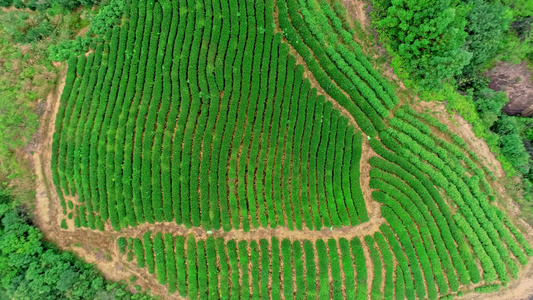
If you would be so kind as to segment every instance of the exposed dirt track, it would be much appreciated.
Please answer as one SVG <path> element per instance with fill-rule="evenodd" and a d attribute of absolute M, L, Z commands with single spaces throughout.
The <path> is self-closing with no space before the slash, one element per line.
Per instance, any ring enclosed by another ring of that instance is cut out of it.
<path fill-rule="evenodd" d="M 269 239 L 274 236 L 280 240 L 284 239 L 297 240 L 305 240 L 315 241 L 319 239 L 328 239 L 332 238 L 337 239 L 344 237 L 348 238 L 355 237 L 360 237 L 377 232 L 384 220 L 379 215 L 379 219 L 372 219 L 369 221 L 353 227 L 329 228 L 323 228 L 319 231 L 312 231 L 307 229 L 291 231 L 284 227 L 251 229 L 248 233 L 240 229 L 234 229 L 226 232 L 221 230 L 208 233 L 204 229 L 197 227 L 190 228 L 171 222 L 166 222 L 154 224 L 143 224 L 133 228 L 122 229 L 116 236 L 140 237 L 147 231 L 167 233 L 178 235 L 186 236 L 191 234 L 199 239 L 205 239 L 210 236 L 217 238 L 222 237 L 227 241 L 232 239 L 252 241 L 251 240 Z M 92 231 L 88 229 L 76 229 L 76 231 Z"/>
<path fill-rule="evenodd" d="M 50 191 L 52 184 L 49 180 L 51 178 L 51 147 L 55 121 L 62 91 L 65 85 L 66 73 L 66 67 L 62 67 L 58 75 L 59 78 L 57 86 L 46 99 L 46 107 L 38 134 L 41 142 L 33 153 L 33 159 L 36 177 L 36 188 L 35 215 L 38 224 L 45 233 L 50 232 L 53 228 L 58 226 L 54 207 L 54 202 L 58 205 L 58 201 L 51 201 L 57 199 L 52 197 L 58 196 Z"/>

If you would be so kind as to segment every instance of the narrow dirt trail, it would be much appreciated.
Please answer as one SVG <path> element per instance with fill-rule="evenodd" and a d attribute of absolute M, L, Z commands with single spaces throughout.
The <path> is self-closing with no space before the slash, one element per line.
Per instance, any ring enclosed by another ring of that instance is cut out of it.
<path fill-rule="evenodd" d="M 205 239 L 211 236 L 215 238 L 222 238 L 227 241 L 234 239 L 237 240 L 258 241 L 262 239 L 269 239 L 274 236 L 280 240 L 284 239 L 297 240 L 306 240 L 315 241 L 321 239 L 334 239 L 360 237 L 371 234 L 379 231 L 379 227 L 384 220 L 378 220 L 372 220 L 353 227 L 329 228 L 323 228 L 319 231 L 306 229 L 299 231 L 298 230 L 290 231 L 285 227 L 252 229 L 246 232 L 241 229 L 233 229 L 227 232 L 221 230 L 208 232 L 202 228 L 196 227 L 190 228 L 171 222 L 166 222 L 154 224 L 142 224 L 136 227 L 123 229 L 119 232 L 107 233 L 118 237 L 123 236 L 140 238 L 146 231 L 168 233 L 185 236 L 192 235 L 199 239 Z M 76 229 L 76 231 L 92 231 L 89 229 Z"/>
<path fill-rule="evenodd" d="M 58 195 L 51 192 L 52 184 L 50 180 L 52 178 L 51 171 L 51 149 L 56 117 L 59 108 L 61 94 L 65 85 L 66 77 L 66 67 L 61 67 L 59 74 L 59 79 L 56 87 L 48 96 L 46 100 L 46 106 L 41 125 L 38 134 L 41 138 L 41 142 L 37 150 L 33 152 L 33 159 L 36 177 L 36 194 L 35 209 L 34 213 L 40 227 L 47 232 L 52 231 L 54 227 L 58 226 L 56 218 L 56 207 L 53 205 L 59 203 Z"/>

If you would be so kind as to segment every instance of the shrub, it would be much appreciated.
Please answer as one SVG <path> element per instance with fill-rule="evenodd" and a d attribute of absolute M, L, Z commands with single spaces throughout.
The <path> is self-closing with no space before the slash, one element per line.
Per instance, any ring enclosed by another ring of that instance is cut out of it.
<path fill-rule="evenodd" d="M 63 229 L 68 229 L 67 222 L 66 224 L 66 219 L 62 219 L 60 227 Z"/>
<path fill-rule="evenodd" d="M 136 257 L 137 263 L 140 269 L 145 267 L 145 257 L 144 248 L 141 240 L 136 238 L 134 240 L 133 238 L 134 249 L 134 253 Z"/>
<path fill-rule="evenodd" d="M 174 240 L 171 234 L 167 233 L 164 235 L 165 253 L 166 269 L 166 273 L 168 281 L 169 289 L 169 293 L 173 293 L 176 289 L 177 281 L 177 275 L 175 258 L 174 249 Z"/>
<path fill-rule="evenodd" d="M 153 249 L 153 245 L 151 237 L 151 232 L 149 231 L 143 235 L 143 243 L 145 251 L 146 262 L 148 269 L 149 274 L 153 274 L 155 270 L 154 254 Z"/>
<path fill-rule="evenodd" d="M 496 284 L 491 284 L 493 285 L 488 285 L 477 287 L 475 288 L 475 292 L 482 293 L 492 293 L 500 290 L 501 286 L 502 285 Z"/>
<path fill-rule="evenodd" d="M 73 40 L 67 40 L 63 42 L 59 43 L 55 45 L 53 44 L 49 46 L 50 59 L 56 61 L 63 61 L 69 59 L 70 57 L 74 57 L 82 54 L 87 52 L 89 44 L 92 42 L 91 38 L 78 36 Z"/>
<path fill-rule="evenodd" d="M 100 36 L 105 34 L 107 30 L 113 27 L 119 23 L 124 10 L 125 2 L 124 0 L 112 0 L 109 4 L 102 7 L 99 11 L 93 18 L 91 21 L 90 32 Z M 63 1 L 72 1 L 70 0 L 60 0 Z M 91 0 L 84 0 L 87 1 L 93 1 Z"/>
<path fill-rule="evenodd" d="M 117 243 L 119 250 L 119 251 L 121 254 L 125 254 L 126 253 L 127 241 L 125 237 L 120 237 L 117 239 Z"/>

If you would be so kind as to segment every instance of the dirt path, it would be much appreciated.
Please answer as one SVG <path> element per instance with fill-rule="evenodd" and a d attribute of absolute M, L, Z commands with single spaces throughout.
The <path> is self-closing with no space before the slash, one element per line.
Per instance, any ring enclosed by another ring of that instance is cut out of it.
<path fill-rule="evenodd" d="M 233 229 L 227 232 L 220 230 L 209 233 L 203 229 L 198 227 L 189 228 L 172 222 L 166 222 L 154 224 L 143 224 L 133 228 L 122 229 L 119 233 L 106 233 L 117 237 L 123 236 L 140 238 L 146 231 L 169 233 L 176 235 L 186 236 L 191 234 L 199 239 L 205 239 L 211 236 L 217 238 L 223 238 L 227 241 L 233 239 L 238 240 L 257 241 L 261 239 L 269 239 L 275 235 L 278 239 L 303 240 L 315 241 L 321 239 L 328 239 L 332 238 L 337 239 L 344 237 L 347 238 L 360 237 L 377 232 L 383 221 L 381 218 L 377 220 L 372 220 L 353 227 L 329 228 L 323 228 L 319 231 L 313 231 L 305 228 L 301 231 L 297 230 L 291 231 L 284 227 L 251 229 L 248 233 L 240 229 Z M 76 231 L 85 231 L 92 232 L 90 229 L 76 229 Z"/>
<path fill-rule="evenodd" d="M 57 214 L 53 203 L 59 204 L 59 199 L 54 198 L 54 194 L 50 192 L 52 184 L 49 180 L 51 177 L 51 148 L 56 116 L 59 106 L 62 91 L 65 85 L 66 75 L 66 66 L 59 70 L 59 80 L 57 86 L 49 95 L 46 100 L 46 107 L 38 134 L 41 142 L 38 147 L 33 153 L 33 159 L 36 177 L 36 197 L 34 214 L 40 227 L 46 232 L 52 231 L 54 227 L 59 227 L 56 218 Z"/>

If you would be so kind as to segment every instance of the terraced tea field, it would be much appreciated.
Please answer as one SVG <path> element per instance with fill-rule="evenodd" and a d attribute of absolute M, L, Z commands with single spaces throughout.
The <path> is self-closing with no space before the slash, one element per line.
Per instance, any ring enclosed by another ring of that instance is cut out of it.
<path fill-rule="evenodd" d="M 394 87 L 377 71 L 354 39 L 355 26 L 339 0 L 146 0 L 130 0 L 121 25 L 115 27 L 87 55 L 71 58 L 56 120 L 52 148 L 52 176 L 62 212 L 61 227 L 67 232 L 97 231 L 117 237 L 110 249 L 119 249 L 124 262 L 133 260 L 147 277 L 154 276 L 171 298 L 206 299 L 435 299 L 473 290 L 490 291 L 508 285 L 530 261 L 533 251 L 527 239 L 506 214 L 495 205 L 500 197 L 494 188 L 495 178 L 483 159 L 466 142 L 430 113 L 420 112 L 415 102 L 399 101 Z"/>

